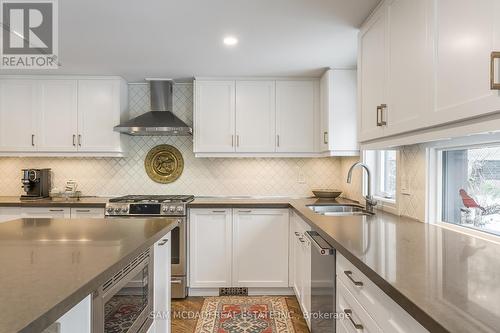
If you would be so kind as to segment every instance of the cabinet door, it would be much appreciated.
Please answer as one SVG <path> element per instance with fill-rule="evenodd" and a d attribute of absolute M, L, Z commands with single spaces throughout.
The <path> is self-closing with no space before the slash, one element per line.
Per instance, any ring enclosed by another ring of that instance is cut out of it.
<path fill-rule="evenodd" d="M 6 79 L 0 81 L 0 151 L 6 152 L 25 151 L 36 151 L 37 137 L 36 127 L 37 113 L 39 106 L 37 102 L 38 97 L 37 80 L 16 80 Z"/>
<path fill-rule="evenodd" d="M 302 290 L 301 295 L 302 293 L 301 303 L 304 313 L 309 314 L 311 313 L 311 251 L 311 244 L 309 240 L 304 235 L 304 242 L 300 244 L 302 245 L 301 248 L 302 273 L 303 275 L 302 280 L 303 282 L 301 286 Z M 306 321 L 310 329 L 311 327 L 311 320 L 310 316 L 306 316 Z"/>
<path fill-rule="evenodd" d="M 428 8 L 429 0 L 388 0 L 386 14 L 388 27 L 387 34 L 387 59 L 388 69 L 387 90 L 388 96 L 384 103 L 388 106 L 383 109 L 383 116 L 387 123 L 384 135 L 391 135 L 421 128 L 425 126 L 431 106 L 432 80 L 432 64 L 433 54 L 427 27 L 430 20 L 430 16 Z"/>
<path fill-rule="evenodd" d="M 170 303 L 171 295 L 171 290 L 170 292 L 171 285 L 170 281 L 171 275 L 171 242 L 170 233 L 154 244 L 154 311 L 159 317 L 154 323 L 154 331 L 160 333 L 169 333 L 171 323 L 169 313 L 170 315 L 171 301 Z"/>
<path fill-rule="evenodd" d="M 189 242 L 190 250 L 190 287 L 214 288 L 231 286 L 231 228 L 232 214 L 231 209 L 190 209 L 189 232 L 190 238 Z"/>
<path fill-rule="evenodd" d="M 104 218 L 105 214 L 104 212 L 104 208 L 71 208 L 71 219 L 84 218 Z"/>
<path fill-rule="evenodd" d="M 22 211 L 20 207 L 0 207 L 0 223 L 22 218 Z"/>
<path fill-rule="evenodd" d="M 277 152 L 315 153 L 317 146 L 317 138 L 316 133 L 319 132 L 319 86 L 317 81 L 276 81 L 276 112 L 277 136 L 276 140 Z"/>
<path fill-rule="evenodd" d="M 234 81 L 201 81 L 197 80 L 195 83 L 195 94 L 194 117 L 195 126 L 194 131 L 194 146 L 195 152 L 233 152 L 235 148 L 235 85 Z"/>
<path fill-rule="evenodd" d="M 38 136 L 37 145 L 39 151 L 76 151 L 77 147 L 77 94 L 77 80 L 39 80 L 40 93 L 38 131 Z"/>
<path fill-rule="evenodd" d="M 233 286 L 252 287 L 288 287 L 288 238 L 289 216 L 288 209 L 271 210 L 265 209 L 255 209 L 251 210 L 235 209 L 233 219 Z"/>
<path fill-rule="evenodd" d="M 85 152 L 120 152 L 120 134 L 113 131 L 113 127 L 120 123 L 121 102 L 120 89 L 120 80 L 78 80 L 78 150 Z"/>
<path fill-rule="evenodd" d="M 489 113 L 500 111 L 500 94 L 498 90 L 491 90 L 490 83 L 490 55 L 492 51 L 500 51 L 500 22 L 497 17 L 500 10 L 500 2 L 496 0 L 471 1 L 467 0 L 435 0 L 436 33 L 435 40 L 437 53 L 436 66 L 435 98 L 433 112 L 430 119 L 431 124 L 439 124 Z M 496 74 L 500 73 L 500 66 L 496 66 Z"/>
<path fill-rule="evenodd" d="M 383 127 L 378 125 L 379 122 L 377 109 L 381 104 L 386 103 L 385 92 L 386 70 L 386 16 L 383 8 L 379 8 L 362 29 L 359 35 L 358 78 L 358 91 L 360 102 L 359 131 L 360 141 L 366 141 L 383 136 Z"/>
<path fill-rule="evenodd" d="M 55 322 L 59 325 L 59 330 L 56 332 L 63 333 L 91 333 L 91 313 L 92 299 L 91 295 L 89 295 L 62 316 Z"/>
<path fill-rule="evenodd" d="M 22 213 L 23 217 L 30 218 L 70 218 L 71 214 L 70 213 L 70 208 L 66 208 L 56 207 L 52 208 L 42 207 L 30 207 L 28 208 L 22 208 Z"/>
<path fill-rule="evenodd" d="M 275 81 L 236 81 L 236 151 L 241 152 L 274 152 L 276 139 L 275 135 L 276 131 L 275 124 L 276 115 L 275 108 Z"/>

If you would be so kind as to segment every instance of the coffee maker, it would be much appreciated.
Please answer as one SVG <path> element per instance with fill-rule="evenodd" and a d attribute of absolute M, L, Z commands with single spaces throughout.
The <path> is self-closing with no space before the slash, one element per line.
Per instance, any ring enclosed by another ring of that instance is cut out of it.
<path fill-rule="evenodd" d="M 30 200 L 48 198 L 51 185 L 50 176 L 50 169 L 23 169 L 22 187 L 27 194 L 21 195 L 21 200 Z"/>

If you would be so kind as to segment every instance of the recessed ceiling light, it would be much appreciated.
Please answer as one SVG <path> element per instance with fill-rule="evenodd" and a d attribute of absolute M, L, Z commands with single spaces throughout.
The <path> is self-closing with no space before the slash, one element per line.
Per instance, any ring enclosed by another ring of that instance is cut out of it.
<path fill-rule="evenodd" d="M 236 46 L 234 45 L 238 44 L 238 39 L 236 37 L 232 36 L 228 36 L 223 39 L 224 44 L 228 46 Z"/>

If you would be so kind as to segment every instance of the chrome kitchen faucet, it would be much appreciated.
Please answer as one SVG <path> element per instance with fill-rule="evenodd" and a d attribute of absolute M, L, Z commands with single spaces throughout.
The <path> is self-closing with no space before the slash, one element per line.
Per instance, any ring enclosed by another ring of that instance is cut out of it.
<path fill-rule="evenodd" d="M 371 185 L 371 172 L 368 166 L 365 164 L 361 162 L 357 162 L 351 166 L 348 172 L 347 181 L 350 184 L 352 180 L 352 173 L 355 168 L 359 166 L 365 169 L 367 174 L 367 194 L 365 197 L 366 204 L 365 208 L 366 212 L 370 213 L 374 213 L 374 208 L 377 204 L 377 201 L 373 198 L 372 194 Z"/>

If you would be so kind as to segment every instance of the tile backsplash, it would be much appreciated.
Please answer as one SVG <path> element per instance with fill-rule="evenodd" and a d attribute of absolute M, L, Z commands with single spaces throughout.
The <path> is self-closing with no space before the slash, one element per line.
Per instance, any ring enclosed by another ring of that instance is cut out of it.
<path fill-rule="evenodd" d="M 345 181 L 340 158 L 269 158 L 265 159 L 251 158 L 195 158 L 192 149 L 192 137 L 133 137 L 124 136 L 129 151 L 126 158 L 0 158 L 0 195 L 20 195 L 22 191 L 20 181 L 20 170 L 24 168 L 51 168 L 53 172 L 53 186 L 62 189 L 66 180 L 73 179 L 78 182 L 80 190 L 86 195 L 110 196 L 130 194 L 169 194 L 222 195 L 259 195 L 308 196 L 312 188 L 319 187 L 342 188 Z M 171 184 L 158 184 L 149 179 L 144 168 L 144 159 L 148 151 L 158 144 L 169 144 L 176 147 L 182 152 L 185 162 L 184 172 L 178 180 Z M 174 105 L 174 113 L 187 123 L 192 125 L 193 109 L 193 84 L 180 84 L 175 86 L 173 99 Z M 130 116 L 136 116 L 149 109 L 149 86 L 145 84 L 130 84 L 129 89 L 129 100 Z"/>

